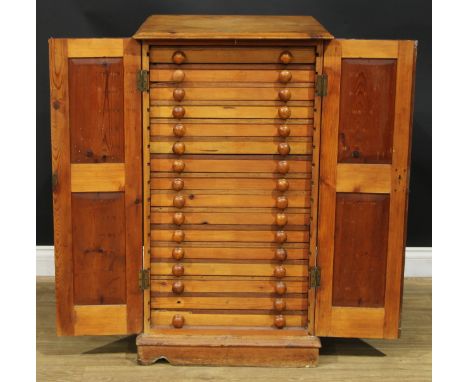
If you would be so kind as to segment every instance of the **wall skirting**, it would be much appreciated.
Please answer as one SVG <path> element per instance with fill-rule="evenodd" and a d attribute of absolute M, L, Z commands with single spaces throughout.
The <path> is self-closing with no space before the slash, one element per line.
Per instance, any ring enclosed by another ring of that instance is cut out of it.
<path fill-rule="evenodd" d="M 405 277 L 432 277 L 432 247 L 406 247 L 405 272 Z M 36 246 L 36 276 L 54 276 L 54 246 Z"/>

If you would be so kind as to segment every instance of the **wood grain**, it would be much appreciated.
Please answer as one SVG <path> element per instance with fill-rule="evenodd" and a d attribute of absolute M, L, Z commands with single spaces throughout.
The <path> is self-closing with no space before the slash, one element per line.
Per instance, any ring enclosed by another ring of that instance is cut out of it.
<path fill-rule="evenodd" d="M 125 167 L 123 163 L 101 163 L 97 164 L 71 164 L 71 192 L 100 192 L 121 191 L 125 191 Z"/>
<path fill-rule="evenodd" d="M 336 192 L 350 192 L 373 193 L 390 193 L 391 185 L 391 165 L 383 164 L 357 164 L 339 163 L 337 166 Z"/>
<path fill-rule="evenodd" d="M 85 39 L 67 39 L 68 57 L 73 58 L 105 57 L 122 57 L 124 54 L 124 40 L 119 38 L 115 39 L 103 38 L 87 38 Z"/>
<path fill-rule="evenodd" d="M 69 80 L 70 92 L 69 96 L 70 108 L 69 112 L 71 141 L 71 163 L 121 162 L 125 161 L 124 150 L 124 107 L 123 58 L 79 58 L 69 60 Z"/>
<path fill-rule="evenodd" d="M 214 40 L 231 39 L 247 39 L 263 41 L 267 39 L 293 40 L 298 39 L 329 39 L 334 37 L 312 16 L 284 16 L 224 15 L 152 15 L 145 20 L 133 37 L 137 39 L 210 39 Z"/>
<path fill-rule="evenodd" d="M 75 335 L 96 335 L 100 336 L 118 333 L 125 333 L 127 330 L 127 309 L 126 305 L 77 305 L 74 307 L 75 325 Z"/>

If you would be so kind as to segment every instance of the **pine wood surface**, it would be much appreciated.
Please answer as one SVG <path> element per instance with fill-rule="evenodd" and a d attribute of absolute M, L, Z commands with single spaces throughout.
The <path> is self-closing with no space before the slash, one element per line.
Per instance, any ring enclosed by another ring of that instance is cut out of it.
<path fill-rule="evenodd" d="M 321 338 L 322 344 L 318 367 L 314 369 L 227 367 L 174 367 L 162 361 L 150 367 L 137 366 L 136 357 L 135 337 L 109 336 L 57 337 L 55 333 L 55 302 L 53 278 L 39 278 L 37 286 L 37 380 L 51 382 L 63 381 L 72 382 L 90 381 L 97 382 L 139 382 L 154 381 L 157 375 L 158 382 L 196 381 L 214 380 L 219 381 L 244 380 L 252 380 L 256 382 L 311 380 L 319 380 L 323 382 L 340 382 L 344 380 L 351 382 L 369 382 L 373 381 L 392 382 L 396 380 L 416 382 L 431 381 L 431 279 L 405 279 L 402 322 L 402 337 L 398 340 L 370 340 Z"/>

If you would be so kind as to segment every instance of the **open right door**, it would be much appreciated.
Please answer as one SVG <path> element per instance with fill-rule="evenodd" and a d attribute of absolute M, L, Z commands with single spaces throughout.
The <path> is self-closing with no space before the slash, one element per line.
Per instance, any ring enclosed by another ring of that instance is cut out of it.
<path fill-rule="evenodd" d="M 323 113 L 321 138 L 317 264 L 321 269 L 321 285 L 317 290 L 315 334 L 321 336 L 377 338 L 396 338 L 399 334 L 405 244 L 413 95 L 416 52 L 416 41 L 333 40 L 326 46 L 324 56 L 324 72 L 328 77 L 328 95 L 323 98 Z"/>

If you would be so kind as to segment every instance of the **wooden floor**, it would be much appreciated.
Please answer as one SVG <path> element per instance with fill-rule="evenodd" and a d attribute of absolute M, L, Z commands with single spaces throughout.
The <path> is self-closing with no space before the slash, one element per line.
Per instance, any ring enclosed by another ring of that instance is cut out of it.
<path fill-rule="evenodd" d="M 240 381 L 245 382 L 256 381 L 305 381 L 374 382 L 395 381 L 399 382 L 430 381 L 432 352 L 431 346 L 432 292 L 431 279 L 406 279 L 403 308 L 402 335 L 400 339 L 394 341 L 347 339 L 322 339 L 323 348 L 320 353 L 319 366 L 314 369 L 298 369 L 227 367 L 176 367 L 166 363 L 160 363 L 150 366 L 139 366 L 136 362 L 135 337 L 108 336 L 104 337 L 56 337 L 55 332 L 55 304 L 53 278 L 39 278 L 37 284 L 37 381 L 54 382 L 58 381 L 69 382 L 79 381 L 106 382 L 155 381 L 159 382 L 196 381 Z"/>

